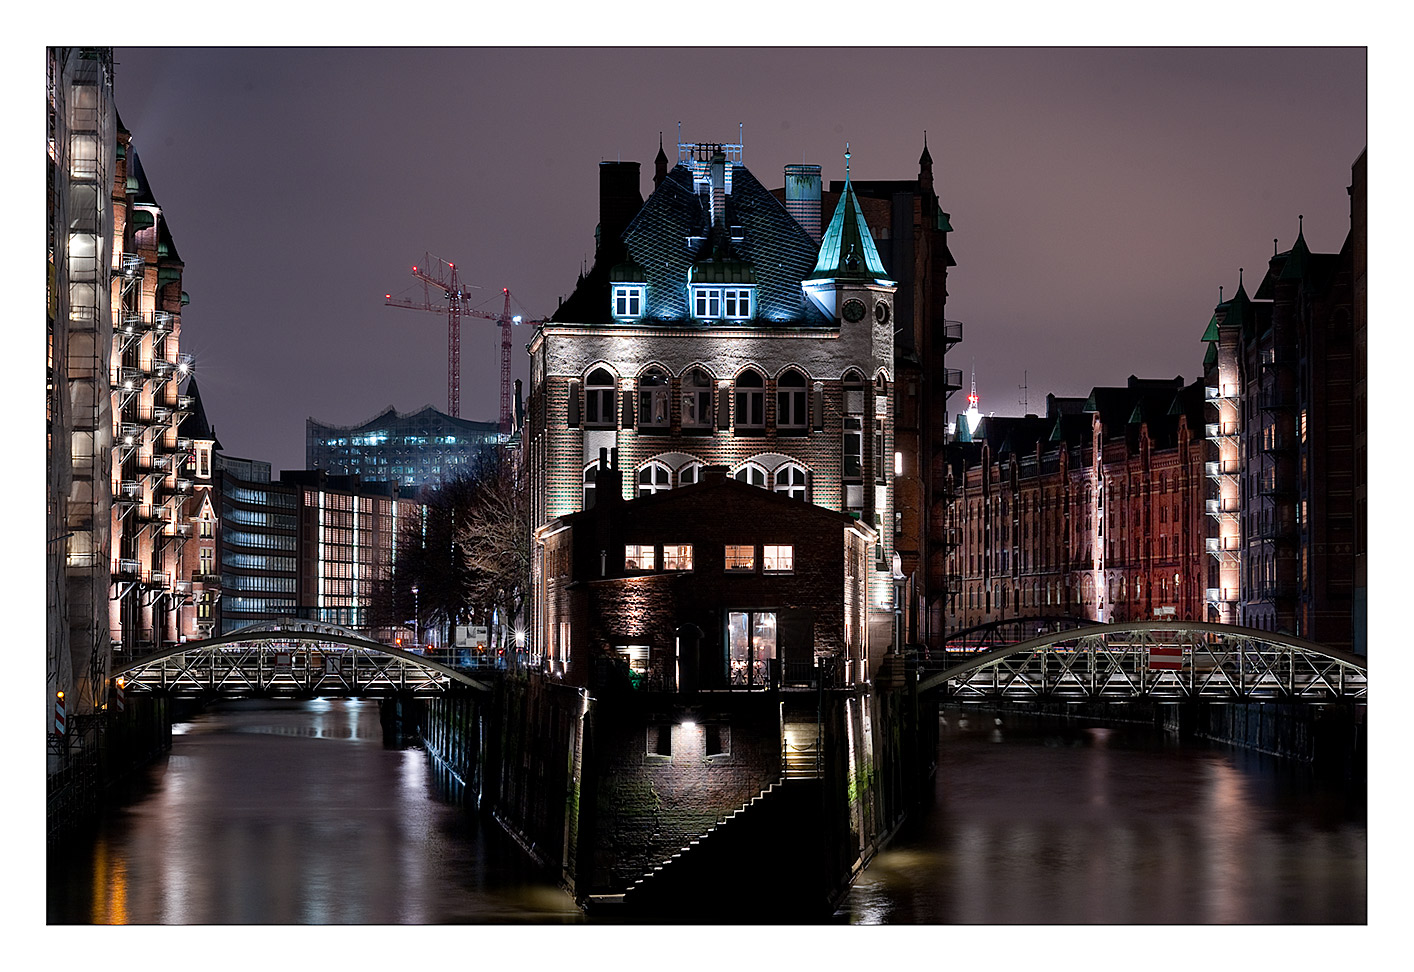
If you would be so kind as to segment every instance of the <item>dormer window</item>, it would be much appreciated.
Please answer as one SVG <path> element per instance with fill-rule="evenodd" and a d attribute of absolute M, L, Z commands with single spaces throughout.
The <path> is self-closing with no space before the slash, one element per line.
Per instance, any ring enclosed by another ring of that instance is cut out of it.
<path fill-rule="evenodd" d="M 627 285 L 623 284 L 614 284 L 613 289 L 613 317 L 624 319 L 635 319 L 641 317 L 643 313 L 644 292 L 645 288 L 640 284 Z"/>
<path fill-rule="evenodd" d="M 751 296 L 751 287 L 694 286 L 693 291 L 694 317 L 701 320 L 746 320 L 752 317 Z"/>

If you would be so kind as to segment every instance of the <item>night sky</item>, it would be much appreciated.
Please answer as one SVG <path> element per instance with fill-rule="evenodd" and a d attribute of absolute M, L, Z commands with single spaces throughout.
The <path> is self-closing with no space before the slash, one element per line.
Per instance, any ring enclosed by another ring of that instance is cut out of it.
<path fill-rule="evenodd" d="M 503 286 L 530 321 L 550 315 L 593 256 L 600 160 L 640 160 L 646 197 L 661 131 L 670 160 L 677 141 L 743 141 L 745 165 L 768 187 L 780 186 L 788 162 L 819 163 L 826 183 L 843 178 L 845 142 L 856 179 L 914 179 L 926 132 L 942 207 L 952 215 L 948 317 L 964 322 L 964 340 L 948 358 L 968 379 L 975 364 L 982 411 L 1009 414 L 1043 409 L 1046 394 L 1079 395 L 1130 376 L 1198 378 L 1205 346 L 1199 340 L 1220 293 L 1233 294 L 1242 266 L 1252 293 L 1274 248 L 1292 245 L 1301 215 L 1312 251 L 1338 251 L 1347 232 L 1349 168 L 1367 142 L 1366 52 L 1359 48 L 1315 49 L 707 49 L 118 49 L 116 100 L 186 265 L 182 348 L 195 354 L 205 407 L 227 453 L 270 461 L 276 470 L 303 467 L 305 417 L 337 424 L 358 424 L 385 408 L 446 407 L 446 317 L 384 306 L 384 293 L 421 296 L 410 270 L 428 252 L 457 264 L 464 282 L 484 289 L 486 312 L 499 312 Z M 472 318 L 463 323 L 462 416 L 496 419 L 499 337 L 495 323 Z M 513 376 L 526 377 L 529 327 L 516 333 Z"/>

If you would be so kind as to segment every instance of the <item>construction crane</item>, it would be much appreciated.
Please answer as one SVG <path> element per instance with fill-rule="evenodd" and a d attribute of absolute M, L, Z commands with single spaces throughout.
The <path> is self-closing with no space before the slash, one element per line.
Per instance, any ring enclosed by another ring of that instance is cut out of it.
<path fill-rule="evenodd" d="M 509 434 L 511 427 L 510 376 L 511 346 L 511 327 L 522 322 L 521 315 L 510 315 L 511 294 L 507 288 L 503 288 L 504 306 L 501 314 L 496 315 L 470 307 L 471 288 L 462 285 L 455 265 L 426 253 L 422 266 L 412 266 L 412 274 L 423 284 L 423 297 L 421 301 L 385 294 L 385 303 L 390 306 L 433 312 L 446 311 L 448 322 L 448 411 L 451 416 L 460 418 L 460 329 L 462 315 L 497 321 L 501 328 L 499 432 Z M 431 292 L 435 286 L 444 296 L 441 305 L 434 303 Z"/>

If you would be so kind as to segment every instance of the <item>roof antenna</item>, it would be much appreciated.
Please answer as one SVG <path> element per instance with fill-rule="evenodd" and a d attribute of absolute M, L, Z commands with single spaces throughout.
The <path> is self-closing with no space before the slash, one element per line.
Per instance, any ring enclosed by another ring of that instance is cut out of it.
<path fill-rule="evenodd" d="M 1274 250 L 1274 257 L 1278 255 L 1279 238 L 1273 238 Z"/>
<path fill-rule="evenodd" d="M 1219 288 L 1220 292 L 1220 297 L 1219 304 L 1223 303 L 1223 287 L 1221 284 Z"/>
<path fill-rule="evenodd" d="M 849 172 L 851 154 L 849 148 L 849 144 L 847 141 L 846 146 L 845 158 L 846 178 L 846 182 L 848 182 L 850 177 Z"/>

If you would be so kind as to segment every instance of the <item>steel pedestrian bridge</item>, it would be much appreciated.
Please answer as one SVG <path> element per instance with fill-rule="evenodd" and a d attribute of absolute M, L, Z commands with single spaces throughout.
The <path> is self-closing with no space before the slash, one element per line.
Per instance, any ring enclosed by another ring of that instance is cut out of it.
<path fill-rule="evenodd" d="M 1363 704 L 1367 698 L 1367 659 L 1285 634 L 1207 622 L 1173 620 L 1094 625 L 1050 632 L 1005 647 L 962 655 L 948 651 L 943 670 L 919 672 L 919 691 L 936 691 L 950 701 L 1115 701 L 1119 700 L 1324 703 L 1348 699 Z"/>
<path fill-rule="evenodd" d="M 411 652 L 369 640 L 344 627 L 282 617 L 270 622 L 258 622 L 219 637 L 184 643 L 132 661 L 112 672 L 112 680 L 122 679 L 125 691 L 163 691 L 174 695 L 205 698 L 349 696 L 380 697 L 407 694 L 423 697 L 445 694 L 455 682 L 488 693 L 492 687 L 464 671 Z"/>

